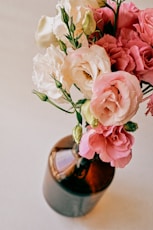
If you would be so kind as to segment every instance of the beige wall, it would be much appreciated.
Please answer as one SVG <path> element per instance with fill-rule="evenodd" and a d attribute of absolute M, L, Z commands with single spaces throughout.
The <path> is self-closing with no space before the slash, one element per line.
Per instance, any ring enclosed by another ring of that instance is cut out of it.
<path fill-rule="evenodd" d="M 116 176 L 112 186 L 104 198 L 93 213 L 86 217 L 77 219 L 68 219 L 60 216 L 49 209 L 44 200 L 42 194 L 42 183 L 48 155 L 52 144 L 61 137 L 70 133 L 75 122 L 74 118 L 59 111 L 49 105 L 39 101 L 32 93 L 33 86 L 31 78 L 32 72 L 32 58 L 38 51 L 34 41 L 34 33 L 39 17 L 44 14 L 53 16 L 56 0 L 0 0 L 0 229 L 5 230 L 70 230 L 142 230 L 146 229 L 151 230 L 153 222 L 152 216 L 153 210 L 153 184 L 152 180 L 153 170 L 152 164 L 153 160 L 153 144 L 152 139 L 153 135 L 152 128 L 153 121 L 151 117 L 146 118 L 144 115 L 145 107 L 141 108 L 135 119 L 139 124 L 139 130 L 135 133 L 136 141 L 133 151 L 134 152 L 132 162 L 125 169 L 117 170 Z M 134 2 L 141 8 L 148 7 L 153 7 L 153 0 L 135 0 Z"/>

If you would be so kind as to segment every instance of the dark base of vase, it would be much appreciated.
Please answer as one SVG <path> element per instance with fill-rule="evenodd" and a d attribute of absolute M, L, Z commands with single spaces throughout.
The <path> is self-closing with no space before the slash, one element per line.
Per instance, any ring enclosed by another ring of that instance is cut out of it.
<path fill-rule="evenodd" d="M 73 168 L 71 163 L 70 165 L 70 159 L 74 164 L 74 155 L 72 158 L 71 154 L 73 154 L 71 150 L 74 144 L 72 136 L 67 136 L 59 141 L 52 149 L 50 154 L 46 172 L 44 180 L 43 189 L 44 196 L 46 200 L 50 207 L 60 214 L 70 217 L 77 217 L 85 215 L 93 209 L 104 193 L 106 189 L 111 183 L 116 169 L 112 167 L 107 163 L 102 162 L 98 157 L 91 161 L 84 160 L 82 164 L 82 169 L 79 165 L 79 169 L 76 165 L 76 161 Z M 69 168 L 73 171 L 70 174 L 70 170 L 64 171 L 65 175 L 61 170 L 59 174 L 59 172 L 56 168 L 61 169 L 65 168 L 65 163 L 69 162 Z M 54 167 L 53 161 L 55 160 L 56 166 L 58 165 L 58 167 Z M 64 151 L 64 157 L 61 155 Z M 60 155 L 56 157 L 56 153 Z M 62 152 L 63 148 L 65 150 Z"/>
<path fill-rule="evenodd" d="M 102 196 L 105 190 L 94 194 L 83 195 L 70 193 L 70 192 L 64 189 L 52 178 L 49 171 L 47 170 L 45 177 L 45 182 L 43 185 L 43 192 L 45 199 L 51 208 L 55 210 L 58 213 L 65 216 L 72 217 L 76 217 L 83 216 L 90 212 L 100 199 Z"/>

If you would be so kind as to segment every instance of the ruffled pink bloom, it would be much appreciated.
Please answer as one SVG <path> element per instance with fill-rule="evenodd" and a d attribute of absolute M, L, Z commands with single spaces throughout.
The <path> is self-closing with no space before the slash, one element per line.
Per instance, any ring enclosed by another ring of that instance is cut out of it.
<path fill-rule="evenodd" d="M 118 44 L 118 40 L 114 37 L 110 35 L 106 34 L 100 39 L 95 43 L 100 46 L 105 48 L 106 51 L 110 58 L 111 62 L 111 66 L 113 71 L 122 70 L 126 71 L 130 73 L 133 73 L 133 71 L 135 68 L 135 64 L 133 59 L 129 52 L 129 49 L 122 47 L 122 45 Z"/>
<path fill-rule="evenodd" d="M 138 23 L 135 24 L 135 27 L 139 34 L 142 40 L 153 46 L 153 8 L 147 8 L 149 9 L 142 10 L 139 12 L 138 17 Z"/>
<path fill-rule="evenodd" d="M 125 29 L 122 29 L 118 38 L 119 45 L 124 47 L 124 49 L 128 49 L 129 54 L 133 59 L 133 63 L 135 64 L 135 68 L 133 70 L 134 74 L 141 80 L 148 82 L 151 84 L 153 84 L 153 48 L 145 42 L 143 42 L 135 31 L 127 29 L 123 28 Z"/>
<path fill-rule="evenodd" d="M 115 125 L 123 125 L 133 117 L 139 108 L 139 104 L 142 100 L 142 93 L 139 82 L 136 76 L 130 74 L 124 71 L 117 71 L 100 75 L 95 81 L 93 87 L 93 94 L 91 100 L 90 107 L 92 114 L 93 112 L 94 117 L 98 119 L 100 123 L 106 126 Z"/>
<path fill-rule="evenodd" d="M 147 110 L 145 114 L 148 115 L 148 113 L 151 113 L 152 117 L 153 115 L 153 94 L 152 94 L 149 99 L 149 101 L 147 105 Z"/>
<path fill-rule="evenodd" d="M 136 73 L 140 80 L 142 80 L 146 82 L 148 82 L 153 85 L 153 48 L 151 46 L 147 46 L 146 44 L 146 46 L 139 49 L 137 48 L 133 49 L 133 58 L 135 55 L 135 60 L 137 60 L 137 66 L 139 65 L 138 60 L 140 60 L 140 64 L 141 62 L 143 66 L 143 70 L 137 71 Z M 138 59 L 136 59 L 138 56 L 139 54 L 140 58 Z M 131 50 L 132 52 L 132 47 Z"/>
<path fill-rule="evenodd" d="M 134 137 L 130 134 L 124 130 L 123 126 L 111 126 L 105 127 L 99 124 L 98 128 L 94 129 L 89 129 L 83 136 L 80 143 L 79 150 L 79 154 L 83 157 L 88 158 L 86 159 L 91 159 L 94 157 L 95 153 L 99 154 L 100 159 L 105 162 L 110 162 L 111 165 L 115 167 L 124 167 L 128 164 L 131 159 L 132 155 L 132 146 L 134 142 Z"/>

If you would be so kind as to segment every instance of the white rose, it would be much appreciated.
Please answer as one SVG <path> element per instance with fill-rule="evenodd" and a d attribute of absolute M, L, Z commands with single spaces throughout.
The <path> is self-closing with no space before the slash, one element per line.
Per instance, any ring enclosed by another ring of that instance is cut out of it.
<path fill-rule="evenodd" d="M 92 89 L 93 83 L 97 77 L 103 73 L 106 73 L 111 72 L 111 65 L 110 60 L 104 48 L 101 47 L 96 45 L 94 45 L 89 48 L 90 47 L 82 47 L 76 50 L 71 51 L 66 57 L 65 60 L 64 64 L 62 68 L 63 75 L 67 77 L 67 79 L 71 79 L 73 84 L 77 85 L 77 86 L 84 95 L 86 98 L 90 99 L 92 95 Z"/>
<path fill-rule="evenodd" d="M 61 72 L 61 68 L 63 64 L 64 60 L 65 54 L 58 49 L 57 47 L 51 46 L 46 50 L 46 51 L 45 55 L 38 54 L 34 57 L 33 62 L 33 72 L 32 79 L 37 91 L 38 91 L 45 94 L 49 97 L 49 99 L 53 100 L 59 103 L 65 102 L 65 101 L 61 92 L 56 86 L 55 81 L 52 77 L 56 77 L 56 79 L 62 83 L 63 87 L 64 88 L 69 92 L 70 86 L 71 88 L 71 83 L 67 81 L 68 82 L 64 82 L 63 77 Z"/>

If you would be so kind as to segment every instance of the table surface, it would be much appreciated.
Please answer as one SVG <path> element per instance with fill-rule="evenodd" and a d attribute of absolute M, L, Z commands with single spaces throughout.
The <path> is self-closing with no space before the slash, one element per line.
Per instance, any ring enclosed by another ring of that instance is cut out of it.
<path fill-rule="evenodd" d="M 0 88 L 0 175 L 0 229 L 5 230 L 70 230 L 138 230 L 151 230 L 153 223 L 153 144 L 153 134 L 152 129 L 153 121 L 151 116 L 144 116 L 145 108 L 143 105 L 134 119 L 139 123 L 139 130 L 134 134 L 136 139 L 133 151 L 133 158 L 129 165 L 123 169 L 117 169 L 115 177 L 111 185 L 98 204 L 93 211 L 84 217 L 76 218 L 67 218 L 56 213 L 49 207 L 44 199 L 42 192 L 42 185 L 47 162 L 48 155 L 51 147 L 57 140 L 66 135 L 71 133 L 71 129 L 75 123 L 74 118 L 59 111 L 47 104 L 40 101 L 32 92 L 33 87 L 31 78 L 32 72 L 32 58 L 38 51 L 34 39 L 34 33 L 38 20 L 41 15 L 53 15 L 55 7 L 56 0 L 42 0 L 44 1 L 30 0 L 25 1 L 17 0 L 0 0 L 1 4 L 0 11 L 0 58 L 1 72 L 0 77 L 1 81 Z M 153 1 L 147 0 L 137 0 L 133 1 L 141 8 L 152 7 Z"/>

